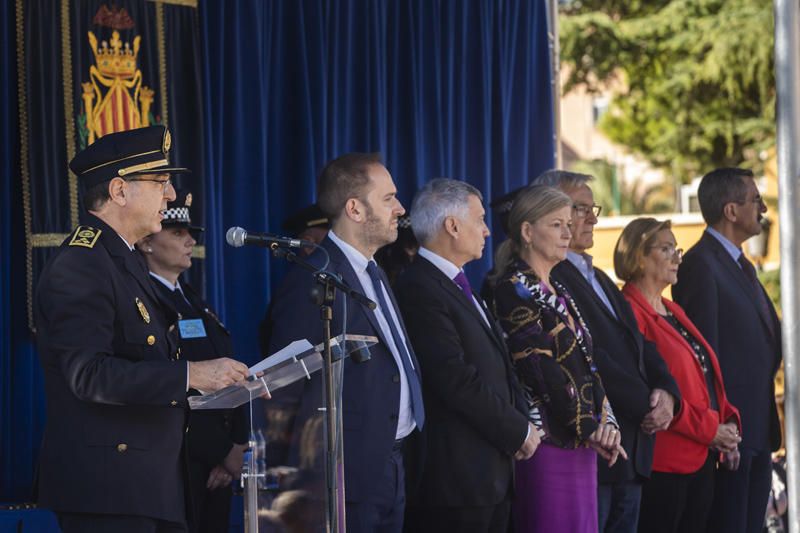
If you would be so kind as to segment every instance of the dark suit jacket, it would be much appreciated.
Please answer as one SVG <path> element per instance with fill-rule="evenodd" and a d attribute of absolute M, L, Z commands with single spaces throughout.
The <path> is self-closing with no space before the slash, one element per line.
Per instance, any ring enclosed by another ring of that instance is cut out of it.
<path fill-rule="evenodd" d="M 489 325 L 460 289 L 434 265 L 419 255 L 399 278 L 394 289 L 422 370 L 427 422 L 421 437 L 424 443 L 424 460 L 418 491 L 412 491 L 410 502 L 428 506 L 490 506 L 505 500 L 512 490 L 513 472 L 513 455 L 521 446 L 527 435 L 527 410 L 523 392 L 515 375 L 501 332 L 486 309 Z"/>
<path fill-rule="evenodd" d="M 676 398 L 676 409 L 680 404 L 680 395 L 677 386 L 666 365 L 653 344 L 642 337 L 630 306 L 614 283 L 603 271 L 594 268 L 595 275 L 616 313 L 616 317 L 610 312 L 589 283 L 572 263 L 565 259 L 553 269 L 551 277 L 565 286 L 575 301 L 591 332 L 595 359 L 607 394 L 620 427 L 622 444 L 629 456 L 628 461 L 620 460 L 610 469 L 605 461 L 598 461 L 598 479 L 600 483 L 614 483 L 650 477 L 652 465 L 654 441 L 653 436 L 646 434 L 639 428 L 643 418 L 650 411 L 649 398 L 652 389 L 659 388 L 666 390 Z"/>
<path fill-rule="evenodd" d="M 181 451 L 184 433 L 187 369 L 186 361 L 176 361 L 177 339 L 167 331 L 176 316 L 162 305 L 139 255 L 129 250 L 115 231 L 96 217 L 88 216 L 88 225 L 102 231 L 92 247 L 69 246 L 72 234 L 45 267 L 37 289 L 35 309 L 39 353 L 44 372 L 48 416 L 40 455 L 39 504 L 60 512 L 138 515 L 183 523 L 185 515 Z M 88 231 L 80 226 L 75 232 Z"/>
<path fill-rule="evenodd" d="M 347 296 L 347 333 L 377 336 L 380 341 L 370 348 L 370 359 L 358 364 L 348 357 L 344 364 L 344 383 L 342 395 L 342 404 L 346 499 L 351 502 L 372 501 L 376 494 L 376 474 L 384 471 L 395 441 L 399 409 L 400 383 L 398 367 L 386 344 L 374 313 Z M 313 344 L 323 342 L 319 308 L 310 301 L 309 294 L 315 284 L 310 273 L 296 266 L 290 270 L 277 292 L 274 302 L 274 323 L 269 352 L 273 353 L 295 340 L 306 338 Z M 317 373 L 298 388 L 279 393 L 278 401 L 298 403 L 298 413 L 292 438 L 296 446 L 290 456 L 290 464 L 300 463 L 298 447 L 303 426 L 318 413 L 318 408 L 322 406 L 322 373 Z M 329 253 L 330 261 L 327 270 L 341 275 L 346 283 L 361 292 L 361 285 L 345 255 L 328 237 L 320 245 Z M 341 334 L 343 326 L 342 305 L 343 295 L 338 290 L 333 310 L 332 336 Z M 318 249 L 307 260 L 320 267 L 324 262 L 323 253 Z M 390 298 L 395 302 L 385 276 L 383 280 Z M 413 351 L 409 342 L 408 347 L 413 359 Z M 415 368 L 419 368 L 415 359 Z"/>
<path fill-rule="evenodd" d="M 717 239 L 706 232 L 684 257 L 678 272 L 678 282 L 673 288 L 674 299 L 684 310 L 717 354 L 729 399 L 740 411 L 743 429 L 741 446 L 761 451 L 775 450 L 780 446 L 781 435 L 774 395 L 774 378 L 782 357 L 779 320 L 771 304 L 767 315 L 761 312 L 753 288 L 739 265 L 727 252 Z M 768 325 L 772 325 L 773 336 Z"/>
<path fill-rule="evenodd" d="M 709 447 L 715 436 L 719 425 L 728 422 L 733 422 L 741 429 L 741 422 L 738 411 L 728 400 L 725 393 L 724 383 L 715 354 L 700 333 L 677 304 L 662 298 L 663 303 L 682 326 L 687 329 L 690 335 L 702 345 L 708 355 L 714 379 L 715 391 L 719 409 L 711 409 L 711 402 L 705 375 L 689 342 L 664 318 L 658 314 L 634 285 L 627 283 L 623 289 L 625 297 L 631 304 L 640 329 L 645 337 L 655 343 L 663 355 L 683 394 L 680 412 L 673 420 L 668 430 L 657 433 L 653 469 L 659 472 L 690 474 L 700 469 L 708 458 Z"/>

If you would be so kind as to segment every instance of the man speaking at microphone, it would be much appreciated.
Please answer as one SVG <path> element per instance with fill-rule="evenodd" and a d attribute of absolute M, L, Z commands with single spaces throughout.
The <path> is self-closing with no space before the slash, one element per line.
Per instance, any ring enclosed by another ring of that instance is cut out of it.
<path fill-rule="evenodd" d="M 378 304 L 374 311 L 347 296 L 347 317 L 342 316 L 344 295 L 337 291 L 331 330 L 333 336 L 340 334 L 346 324 L 347 333 L 376 336 L 380 341 L 370 349 L 370 360 L 357 364 L 348 358 L 345 362 L 342 404 L 347 532 L 400 532 L 403 527 L 405 497 L 402 449 L 407 438 L 415 429 L 422 428 L 425 418 L 418 365 L 386 277 L 373 260 L 374 252 L 397 239 L 398 219 L 405 211 L 396 197 L 396 189 L 390 174 L 375 154 L 350 153 L 329 162 L 322 171 L 317 184 L 318 204 L 331 220 L 331 230 L 321 246 L 330 258 L 328 270 L 341 276 L 346 283 Z M 272 353 L 297 339 L 307 338 L 313 344 L 323 342 L 319 308 L 308 298 L 314 282 L 310 272 L 294 267 L 281 285 L 274 299 L 275 317 L 270 349 Z M 323 407 L 321 377 L 316 373 L 295 400 L 299 403 L 296 428 Z M 309 257 L 309 262 L 321 267 L 325 262 L 324 251 L 318 250 Z"/>
<path fill-rule="evenodd" d="M 137 533 L 186 531 L 182 448 L 188 388 L 211 392 L 247 377 L 247 366 L 228 358 L 186 363 L 177 348 L 176 314 L 163 306 L 140 255 L 134 251 L 134 243 L 152 233 L 159 233 L 167 202 L 176 198 L 169 174 L 188 170 L 169 166 L 170 133 L 163 125 L 104 135 L 69 162 L 81 185 L 86 225 L 78 226 L 52 257 L 41 274 L 34 303 L 38 347 L 44 374 L 48 416 L 40 455 L 38 504 L 56 512 L 62 532 L 96 532 Z"/>

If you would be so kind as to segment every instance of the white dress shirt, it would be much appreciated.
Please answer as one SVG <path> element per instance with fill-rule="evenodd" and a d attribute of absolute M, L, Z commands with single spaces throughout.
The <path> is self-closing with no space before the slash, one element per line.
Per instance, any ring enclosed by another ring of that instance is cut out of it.
<path fill-rule="evenodd" d="M 392 335 L 385 311 L 378 304 L 374 312 L 384 338 L 397 366 L 400 379 L 400 398 L 396 439 L 402 439 L 411 433 L 416 426 L 413 415 L 408 383 L 401 357 Z M 367 266 L 371 258 L 367 258 L 352 246 L 341 239 L 331 230 L 328 235 L 332 242 L 341 249 L 354 271 L 361 285 L 362 292 L 370 299 L 378 303 L 379 301 L 374 290 L 372 280 L 367 272 Z M 406 345 L 406 351 L 411 354 L 407 341 L 397 316 L 397 311 L 394 307 L 385 287 L 381 284 L 385 301 L 392 307 L 388 311 L 389 316 Z M 413 369 L 413 359 L 410 363 Z"/>

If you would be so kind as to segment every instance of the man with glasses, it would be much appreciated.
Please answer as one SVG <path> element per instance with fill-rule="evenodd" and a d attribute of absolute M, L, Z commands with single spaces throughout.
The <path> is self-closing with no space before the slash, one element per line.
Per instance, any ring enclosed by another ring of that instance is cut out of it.
<path fill-rule="evenodd" d="M 56 512 L 62 531 L 168 532 L 186 531 L 182 449 L 188 388 L 211 392 L 247 377 L 247 366 L 228 358 L 186 363 L 177 347 L 176 315 L 162 304 L 141 257 L 132 245 L 147 235 L 159 232 L 168 201 L 176 199 L 169 175 L 188 170 L 169 166 L 170 133 L 164 126 L 156 126 L 106 135 L 78 154 L 69 164 L 81 183 L 85 225 L 77 226 L 52 257 L 41 274 L 34 303 L 38 350 L 44 374 L 48 416 L 39 463 L 39 504 Z"/>
<path fill-rule="evenodd" d="M 673 288 L 674 299 L 680 304 L 717 354 L 729 399 L 740 411 L 742 422 L 742 438 L 739 464 L 720 464 L 717 473 L 710 530 L 729 533 L 762 531 L 771 481 L 771 452 L 780 447 L 781 433 L 774 395 L 774 379 L 781 360 L 781 327 L 773 306 L 758 279 L 753 264 L 743 255 L 742 242 L 762 231 L 761 221 L 766 210 L 751 171 L 737 168 L 719 168 L 702 177 L 698 192 L 698 200 L 707 228 L 700 240 L 685 255 L 678 271 L 678 282 Z"/>
<path fill-rule="evenodd" d="M 668 427 L 679 406 L 679 394 L 677 386 L 655 346 L 642 337 L 631 309 L 614 282 L 601 270 L 592 265 L 592 258 L 587 252 L 593 245 L 593 230 L 602 207 L 595 204 L 589 184 L 593 176 L 551 169 L 536 179 L 536 183 L 558 187 L 573 200 L 572 233 L 567 259 L 553 269 L 552 277 L 566 287 L 575 301 L 592 337 L 596 363 L 620 426 L 622 444 L 629 456 L 629 461 L 618 461 L 612 468 L 602 461 L 598 462 L 598 511 L 599 531 L 632 533 L 637 530 L 642 484 L 650 477 L 654 443 L 653 434 Z"/>

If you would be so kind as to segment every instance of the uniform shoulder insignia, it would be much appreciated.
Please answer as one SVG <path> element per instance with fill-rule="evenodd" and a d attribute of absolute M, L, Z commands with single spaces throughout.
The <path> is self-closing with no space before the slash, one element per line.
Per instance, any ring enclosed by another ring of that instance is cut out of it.
<path fill-rule="evenodd" d="M 89 248 L 93 248 L 102 232 L 102 230 L 86 226 L 78 226 L 74 232 L 72 238 L 68 244 L 68 246 L 79 246 Z"/>

